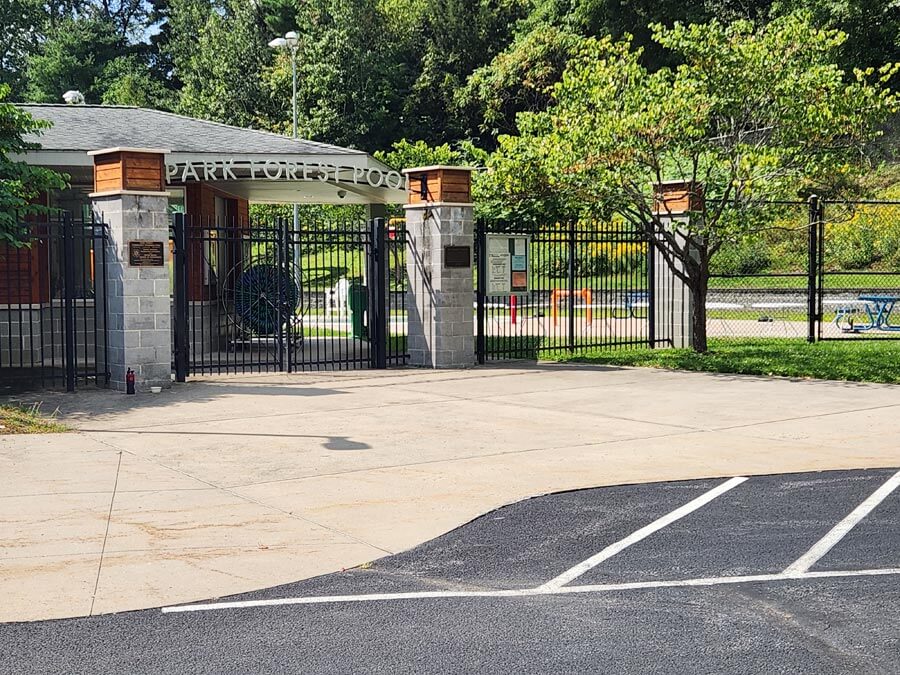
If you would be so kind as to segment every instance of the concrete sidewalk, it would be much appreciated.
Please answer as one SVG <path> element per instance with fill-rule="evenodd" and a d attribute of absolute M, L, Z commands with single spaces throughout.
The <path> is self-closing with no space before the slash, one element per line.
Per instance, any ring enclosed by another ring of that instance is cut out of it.
<path fill-rule="evenodd" d="M 580 366 L 541 365 L 438 372 L 412 370 L 219 378 L 182 385 L 160 395 L 127 396 L 105 391 L 42 395 L 45 410 L 58 407 L 77 433 L 41 436 L 0 436 L 0 621 L 12 621 L 86 615 L 186 602 L 268 587 L 350 567 L 414 546 L 503 504 L 546 492 L 622 483 L 832 469 L 900 466 L 900 387 Z"/>

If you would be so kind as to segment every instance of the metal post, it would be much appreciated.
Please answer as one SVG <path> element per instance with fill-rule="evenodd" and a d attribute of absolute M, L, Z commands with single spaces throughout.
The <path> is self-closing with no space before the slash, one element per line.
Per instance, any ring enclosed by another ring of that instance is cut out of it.
<path fill-rule="evenodd" d="M 291 51 L 292 75 L 292 135 L 293 139 L 298 139 L 297 91 L 297 50 L 295 46 Z M 293 205 L 293 230 L 296 236 L 299 231 L 299 205 L 295 202 Z M 293 251 L 294 264 L 298 266 L 301 258 L 301 250 L 298 237 L 294 244 Z"/>
<path fill-rule="evenodd" d="M 276 266 L 278 270 L 276 288 L 275 306 L 277 319 L 277 324 L 275 333 L 277 366 L 280 373 L 285 371 L 285 324 L 286 318 L 284 314 L 286 288 L 282 287 L 284 282 L 283 272 L 286 268 L 285 261 L 286 254 L 284 246 L 285 241 L 283 236 L 284 226 L 284 219 L 279 217 L 277 221 L 276 230 L 274 234 L 276 253 Z M 273 302 L 270 298 L 268 302 Z"/>
<path fill-rule="evenodd" d="M 654 236 L 647 236 L 647 273 L 646 277 L 648 287 L 647 291 L 648 305 L 648 345 L 652 350 L 656 344 L 656 299 L 657 295 L 656 282 L 655 257 L 655 240 Z"/>
<path fill-rule="evenodd" d="M 76 381 L 75 346 L 75 309 L 74 305 L 75 283 L 75 251 L 74 230 L 70 214 L 66 212 L 63 218 L 63 245 L 64 287 L 64 323 L 65 345 L 65 366 L 66 388 L 67 392 L 74 392 Z"/>
<path fill-rule="evenodd" d="M 173 263 L 175 304 L 174 331 L 175 370 L 176 382 L 185 382 L 188 371 L 189 353 L 188 294 L 187 237 L 185 223 L 185 217 L 183 213 L 175 213 L 173 220 L 175 246 Z"/>
<path fill-rule="evenodd" d="M 568 270 L 568 351 L 574 351 L 575 345 L 575 280 L 575 264 L 576 244 L 575 240 L 576 232 L 575 222 L 570 220 L 569 227 L 569 245 Z"/>
<path fill-rule="evenodd" d="M 387 343 L 387 265 L 386 236 L 385 218 L 376 218 L 371 221 L 371 238 L 372 254 L 370 267 L 372 268 L 369 312 L 370 326 L 370 345 L 374 352 L 373 357 L 373 366 L 378 369 L 386 369 Z"/>
<path fill-rule="evenodd" d="M 486 224 L 483 220 L 476 223 L 475 239 L 476 271 L 476 355 L 478 364 L 484 364 L 486 359 L 485 313 L 486 279 Z"/>
<path fill-rule="evenodd" d="M 823 301 L 824 301 L 825 269 L 826 264 L 825 251 L 825 201 L 819 200 L 817 236 L 818 242 L 817 259 L 816 258 L 817 267 L 817 306 L 818 328 L 817 339 L 822 339 L 822 318 L 824 314 Z"/>
<path fill-rule="evenodd" d="M 820 219 L 820 204 L 819 199 L 815 194 L 809 197 L 808 251 L 807 291 L 808 325 L 807 342 L 812 343 L 816 341 L 817 329 L 819 318 L 817 292 L 817 280 L 819 267 L 818 256 L 818 234 Z"/>
<path fill-rule="evenodd" d="M 291 315 L 284 317 L 287 331 L 282 367 L 286 369 L 288 373 L 292 372 L 293 366 L 292 358 L 295 339 L 294 332 L 295 326 L 293 308 L 286 301 L 292 294 L 292 288 L 283 288 L 279 303 L 283 314 L 285 306 L 291 308 Z M 281 244 L 279 248 L 282 252 L 282 268 L 284 272 L 282 276 L 282 283 L 297 284 L 293 272 L 291 249 L 291 231 L 286 220 L 282 220 L 280 231 Z"/>
<path fill-rule="evenodd" d="M 293 130 L 293 138 L 298 139 L 297 106 L 297 79 L 296 56 L 296 48 L 291 50 L 292 76 L 292 108 Z"/>

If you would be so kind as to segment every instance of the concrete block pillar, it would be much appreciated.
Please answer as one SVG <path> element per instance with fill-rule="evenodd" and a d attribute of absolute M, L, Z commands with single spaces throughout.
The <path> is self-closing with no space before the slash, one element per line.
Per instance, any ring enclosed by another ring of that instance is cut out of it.
<path fill-rule="evenodd" d="M 653 294 L 656 335 L 657 340 L 667 340 L 674 348 L 686 348 L 690 346 L 692 334 L 691 312 L 693 302 L 689 288 L 675 273 L 684 269 L 684 264 L 670 255 L 666 257 L 657 246 L 653 258 L 655 289 Z M 701 214 L 705 207 L 703 186 L 687 181 L 668 181 L 655 186 L 655 196 L 654 211 L 661 226 L 674 233 L 677 238 L 682 239 L 693 214 Z"/>
<path fill-rule="evenodd" d="M 473 206 L 471 200 L 471 169 L 462 167 L 432 166 L 406 170 L 409 192 L 406 207 L 407 267 L 409 286 L 407 299 L 408 323 L 408 347 L 411 365 L 434 368 L 467 368 L 475 365 L 473 300 L 474 296 L 473 265 L 474 230 Z"/>
<path fill-rule="evenodd" d="M 91 195 L 95 217 L 108 226 L 106 299 L 108 311 L 107 339 L 111 386 L 118 390 L 125 390 L 127 368 L 135 370 L 137 391 L 148 391 L 151 386 L 171 387 L 171 367 L 172 351 L 169 264 L 169 234 L 170 218 L 164 180 L 164 150 L 123 148 L 93 151 L 95 166 L 95 190 Z"/>

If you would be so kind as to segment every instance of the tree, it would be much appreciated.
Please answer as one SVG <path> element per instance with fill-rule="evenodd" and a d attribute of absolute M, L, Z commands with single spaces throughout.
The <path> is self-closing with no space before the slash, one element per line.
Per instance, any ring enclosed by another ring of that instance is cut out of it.
<path fill-rule="evenodd" d="M 150 67 L 137 53 L 118 57 L 106 64 L 99 78 L 98 87 L 102 90 L 101 103 L 108 105 L 124 105 L 171 111 L 175 103 L 175 94 L 165 86 L 163 82 L 156 78 Z"/>
<path fill-rule="evenodd" d="M 24 69 L 27 56 L 35 50 L 37 39 L 37 32 L 42 20 L 41 8 L 37 0 L 10 0 L 0 4 L 0 77 L 0 83 L 5 83 L 9 85 L 14 95 L 18 95 L 24 85 Z"/>
<path fill-rule="evenodd" d="M 416 67 L 416 77 L 404 104 L 404 117 L 407 121 L 407 133 L 432 143 L 442 143 L 463 138 L 479 138 L 481 125 L 477 110 L 465 105 L 459 94 L 471 74 L 508 46 L 513 39 L 516 23 L 527 15 L 533 3 L 521 0 L 427 0 L 421 31 L 416 43 L 416 50 L 420 57 Z"/>
<path fill-rule="evenodd" d="M 807 9 L 816 25 L 838 29 L 847 34 L 847 38 L 837 50 L 838 63 L 846 68 L 861 68 L 876 67 L 884 63 L 900 61 L 900 3 L 896 0 L 774 0 L 772 8 L 774 14 L 788 13 L 799 8 Z"/>
<path fill-rule="evenodd" d="M 403 133 L 403 125 L 400 115 L 404 91 L 407 87 L 402 76 L 404 67 L 395 56 L 395 48 L 385 16 L 376 3 L 369 0 L 308 0 L 298 7 L 295 28 L 301 37 L 297 58 L 299 127 L 303 136 L 327 142 L 371 151 L 387 147 Z M 291 69 L 289 56 L 283 53 L 267 76 L 280 130 L 290 130 L 291 108 Z"/>
<path fill-rule="evenodd" d="M 554 104 L 545 112 L 520 114 L 520 136 L 500 138 L 500 151 L 492 163 L 492 182 L 506 200 L 518 200 L 530 211 L 544 209 L 553 218 L 574 213 L 602 215 L 620 214 L 653 239 L 692 294 L 692 348 L 706 352 L 706 300 L 710 260 L 722 246 L 764 226 L 765 201 L 811 193 L 836 196 L 853 188 L 855 178 L 866 169 L 865 151 L 886 118 L 897 109 L 898 98 L 885 84 L 898 68 L 890 66 L 847 74 L 834 63 L 835 52 L 846 39 L 843 33 L 815 28 L 806 15 L 789 15 L 760 28 L 749 23 L 654 26 L 654 40 L 678 56 L 681 66 L 649 72 L 629 42 L 593 39 L 569 65 L 554 92 Z M 672 226 L 664 209 L 656 213 L 656 185 L 675 178 L 705 193 L 705 206 L 685 223 Z"/>
<path fill-rule="evenodd" d="M 148 4 L 146 0 L 92 0 L 91 13 L 110 23 L 121 37 L 126 38 L 134 36 L 141 37 L 141 33 L 147 28 L 148 10 Z"/>
<path fill-rule="evenodd" d="M 0 242 L 17 247 L 25 245 L 21 224 L 28 215 L 47 214 L 49 208 L 36 203 L 36 199 L 47 190 L 64 187 L 67 181 L 66 177 L 49 169 L 30 165 L 23 162 L 11 159 L 10 155 L 19 155 L 39 147 L 38 143 L 26 140 L 25 136 L 39 134 L 50 125 L 46 122 L 35 119 L 28 113 L 5 100 L 9 93 L 8 85 L 0 84 Z"/>
<path fill-rule="evenodd" d="M 569 59 L 576 54 L 583 38 L 565 29 L 541 23 L 534 29 L 518 36 L 511 45 L 487 64 L 475 70 L 458 96 L 458 100 L 462 105 L 474 108 L 472 117 L 481 120 L 479 130 L 485 135 L 482 140 L 493 139 L 500 134 L 516 133 L 516 115 L 526 111 L 536 112 L 546 109 L 550 101 L 551 88 L 559 79 Z"/>
<path fill-rule="evenodd" d="M 430 146 L 422 140 L 414 141 L 402 139 L 393 144 L 390 151 L 378 151 L 374 153 L 375 158 L 383 162 L 398 171 L 411 168 L 438 165 L 463 166 L 481 166 L 487 161 L 488 155 L 485 151 L 478 149 L 472 142 L 465 141 L 453 148 L 449 143 L 436 146 Z"/>
<path fill-rule="evenodd" d="M 259 126 L 269 110 L 269 96 L 262 78 L 263 71 L 272 58 L 259 16 L 251 3 L 240 0 L 229 0 L 221 6 L 205 0 L 169 0 L 168 19 L 172 24 L 173 38 L 168 47 L 171 51 L 174 75 L 182 84 L 176 110 L 188 115 L 244 127 Z"/>
<path fill-rule="evenodd" d="M 62 93 L 73 89 L 81 91 L 89 103 L 99 103 L 103 92 L 98 85 L 98 80 L 107 64 L 125 49 L 124 39 L 117 34 L 114 26 L 106 20 L 98 18 L 68 18 L 60 21 L 58 29 L 41 43 L 39 50 L 27 57 L 27 84 L 25 92 L 28 100 L 39 102 L 61 102 Z"/>

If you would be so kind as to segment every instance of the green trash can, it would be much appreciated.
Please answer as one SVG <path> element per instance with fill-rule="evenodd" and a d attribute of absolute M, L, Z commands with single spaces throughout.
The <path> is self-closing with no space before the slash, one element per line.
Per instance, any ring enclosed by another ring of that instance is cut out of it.
<path fill-rule="evenodd" d="M 348 300 L 351 318 L 352 337 L 356 339 L 363 339 L 367 338 L 367 331 L 365 323 L 365 313 L 367 309 L 368 301 L 368 291 L 361 279 L 355 279 L 351 281 L 348 292 Z"/>

